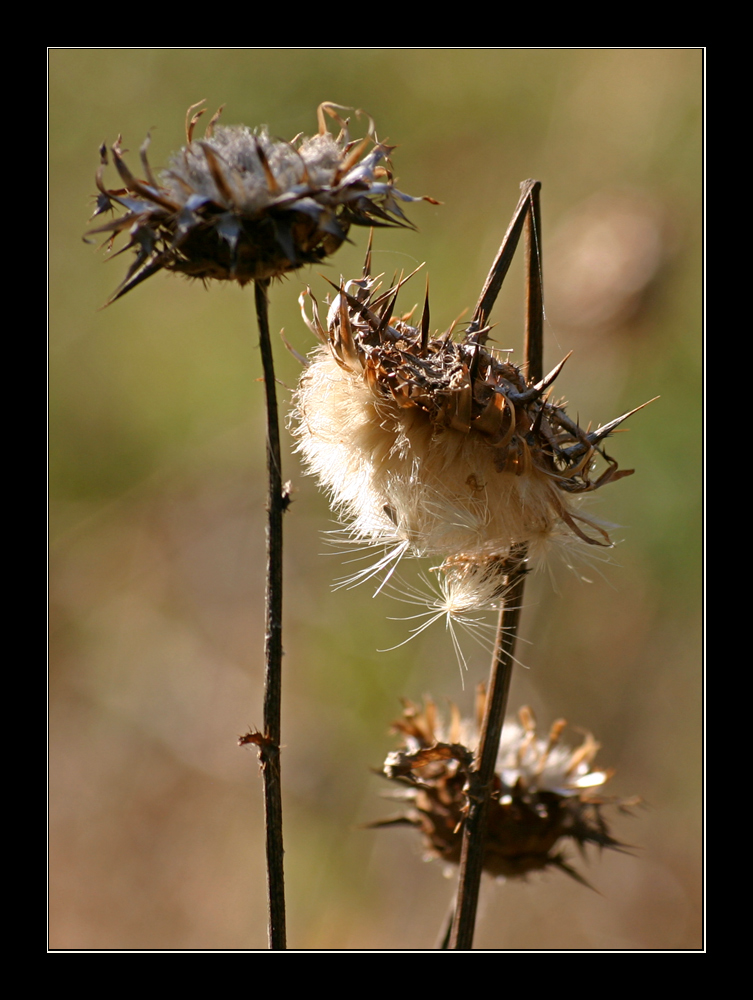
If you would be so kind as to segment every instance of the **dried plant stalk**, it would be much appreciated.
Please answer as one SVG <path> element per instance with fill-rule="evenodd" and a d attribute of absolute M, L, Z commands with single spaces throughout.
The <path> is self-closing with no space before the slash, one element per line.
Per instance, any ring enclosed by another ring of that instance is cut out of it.
<path fill-rule="evenodd" d="M 279 427 L 274 366 L 268 320 L 267 280 L 255 282 L 255 297 L 266 398 L 268 499 L 267 504 L 267 559 L 265 657 L 264 733 L 252 732 L 241 738 L 239 744 L 257 744 L 264 786 L 268 902 L 268 933 L 270 950 L 286 949 L 286 926 L 283 851 L 281 772 L 280 756 L 282 679 L 283 515 L 288 503 L 287 493 L 282 484 Z"/>

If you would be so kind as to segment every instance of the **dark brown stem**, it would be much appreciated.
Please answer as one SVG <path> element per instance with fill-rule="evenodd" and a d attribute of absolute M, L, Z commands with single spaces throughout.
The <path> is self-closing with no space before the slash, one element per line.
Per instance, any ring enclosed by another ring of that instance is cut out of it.
<path fill-rule="evenodd" d="M 506 590 L 500 609 L 495 649 L 492 660 L 484 717 L 475 767 L 470 776 L 468 794 L 468 815 L 464 825 L 455 916 L 449 943 L 449 949 L 470 950 L 472 946 L 485 849 L 486 824 L 501 736 L 507 705 L 525 582 L 527 550 L 524 544 L 511 554 L 506 579 Z M 521 185 L 521 197 L 477 304 L 473 322 L 476 330 L 484 328 L 519 240 L 522 225 L 526 222 L 526 307 L 525 354 L 529 383 L 543 377 L 543 302 L 539 207 L 540 181 L 528 180 Z"/>
<path fill-rule="evenodd" d="M 525 220 L 530 217 L 530 211 L 534 206 L 538 214 L 538 194 L 541 184 L 536 180 L 526 180 L 521 185 L 521 195 L 494 262 L 490 270 L 476 306 L 468 334 L 485 327 L 492 309 L 508 271 L 518 244 Z"/>
<path fill-rule="evenodd" d="M 541 248 L 540 183 L 535 181 L 529 181 L 525 183 L 530 186 L 528 197 L 530 210 L 526 216 L 526 237 L 525 244 L 526 266 L 526 305 L 525 354 L 527 365 L 526 374 L 529 382 L 538 383 L 543 377 L 543 269 Z"/>
<path fill-rule="evenodd" d="M 516 562 L 507 577 L 508 588 L 500 609 L 497 637 L 490 677 L 476 769 L 471 774 L 471 786 L 468 791 L 469 811 L 464 827 L 455 918 L 449 945 L 449 949 L 470 950 L 472 945 L 485 848 L 486 821 L 510 685 L 525 579 L 525 549 L 522 549 Z"/>
<path fill-rule="evenodd" d="M 255 300 L 266 396 L 268 497 L 265 662 L 264 735 L 259 747 L 264 786 L 268 899 L 268 920 L 269 948 L 279 950 L 286 948 L 285 895 L 284 890 L 281 780 L 280 762 L 282 662 L 282 566 L 283 516 L 286 504 L 282 483 L 280 445 L 274 366 L 268 320 L 267 280 L 255 282 Z"/>

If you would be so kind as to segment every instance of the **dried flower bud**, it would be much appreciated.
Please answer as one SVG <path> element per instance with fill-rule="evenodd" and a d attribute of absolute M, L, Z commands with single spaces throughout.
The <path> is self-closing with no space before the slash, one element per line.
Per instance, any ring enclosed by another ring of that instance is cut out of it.
<path fill-rule="evenodd" d="M 124 160 L 120 137 L 111 149 L 124 189 L 107 189 L 102 180 L 108 152 L 103 144 L 97 182 L 99 193 L 96 215 L 120 205 L 127 213 L 90 233 L 111 233 L 110 244 L 119 233 L 126 232 L 137 255 L 113 301 L 162 268 L 199 278 L 247 282 L 272 278 L 322 259 L 337 250 L 347 236 L 351 224 L 375 226 L 410 226 L 397 201 L 420 201 L 395 189 L 389 169 L 385 166 L 392 148 L 376 141 L 373 121 L 364 140 L 350 142 L 347 122 L 338 115 L 339 106 L 327 102 L 319 106 L 319 133 L 311 138 L 299 137 L 291 143 L 271 138 L 265 127 L 253 131 L 245 126 L 224 127 L 216 124 L 221 110 L 211 119 L 203 140 L 193 139 L 194 127 L 203 110 L 191 116 L 198 104 L 189 109 L 186 127 L 187 145 L 172 157 L 169 168 L 156 180 L 147 159 L 148 136 L 140 150 L 144 179 L 134 177 Z M 337 139 L 325 127 L 325 111 L 341 125 Z"/>
<path fill-rule="evenodd" d="M 553 537 L 568 535 L 590 545 L 608 546 L 612 543 L 602 523 L 577 509 L 575 498 L 629 474 L 603 450 L 603 441 L 630 413 L 593 432 L 586 431 L 566 414 L 563 404 L 549 401 L 548 391 L 565 362 L 535 385 L 501 353 L 484 346 L 486 330 L 467 334 L 462 341 L 451 340 L 452 328 L 439 337 L 429 335 L 428 299 L 418 328 L 391 313 L 400 284 L 380 294 L 366 267 L 364 278 L 341 285 L 323 325 L 311 290 L 301 296 L 302 310 L 310 298 L 312 315 L 303 317 L 320 342 L 301 377 L 296 400 L 295 434 L 308 469 L 317 476 L 357 541 L 390 547 L 391 551 L 353 580 L 392 570 L 401 554 L 440 557 L 439 584 L 447 610 L 460 613 L 498 601 L 510 566 L 523 546 L 535 558 Z M 598 475 L 593 471 L 597 457 L 606 465 Z"/>
<path fill-rule="evenodd" d="M 587 733 L 580 746 L 572 750 L 559 741 L 566 724 L 562 719 L 554 723 L 547 739 L 537 738 L 532 710 L 524 707 L 519 712 L 519 722 L 507 721 L 503 730 L 489 812 L 484 870 L 496 877 L 518 877 L 551 867 L 559 868 L 581 883 L 587 884 L 558 847 L 569 838 L 583 852 L 586 843 L 618 850 L 623 846 L 610 835 L 601 813 L 602 805 L 615 804 L 625 811 L 639 800 L 624 801 L 603 798 L 600 791 L 613 772 L 591 769 L 599 744 Z M 406 825 L 419 829 L 428 856 L 457 864 L 460 858 L 463 824 L 467 809 L 467 779 L 478 741 L 485 700 L 482 691 L 476 721 L 462 720 L 454 705 L 449 726 L 440 717 L 433 702 L 427 699 L 423 709 L 408 702 L 402 718 L 393 725 L 404 736 L 404 747 L 386 758 L 382 774 L 404 787 L 397 796 L 409 805 L 405 813 L 370 825 L 374 827 Z"/>

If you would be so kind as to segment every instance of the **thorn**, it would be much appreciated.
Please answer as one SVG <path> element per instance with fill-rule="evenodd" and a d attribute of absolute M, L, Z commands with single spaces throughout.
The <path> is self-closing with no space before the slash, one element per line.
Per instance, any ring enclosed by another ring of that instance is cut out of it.
<path fill-rule="evenodd" d="M 581 454 L 591 446 L 597 445 L 607 437 L 622 423 L 627 419 L 651 403 L 661 398 L 658 396 L 651 399 L 637 407 L 621 415 L 595 431 L 586 435 L 585 439 L 582 443 L 574 445 L 567 449 L 563 449 L 563 453 L 570 457 L 576 457 Z"/>
<path fill-rule="evenodd" d="M 372 226 L 370 229 L 366 255 L 363 270 L 363 277 L 367 278 L 371 277 L 371 271 L 372 249 L 374 230 Z"/>
<path fill-rule="evenodd" d="M 205 139 L 210 139 L 214 133 L 214 128 L 224 109 L 225 105 L 223 104 L 218 109 L 212 117 L 207 126 L 205 132 Z"/>
<path fill-rule="evenodd" d="M 536 384 L 535 388 L 541 393 L 553 383 L 563 368 L 566 363 L 572 355 L 574 351 L 570 351 L 554 369 L 539 382 Z"/>
<path fill-rule="evenodd" d="M 280 187 L 272 171 L 260 140 L 258 136 L 254 136 L 257 155 L 263 169 L 265 176 L 269 193 L 274 196 L 280 194 Z"/>
<path fill-rule="evenodd" d="M 425 302 L 421 322 L 421 337 L 420 356 L 425 358 L 429 340 L 429 325 L 430 321 L 429 300 L 429 278 L 427 273 Z"/>
<path fill-rule="evenodd" d="M 205 112 L 206 108 L 200 110 L 191 118 L 191 113 L 204 104 L 206 99 L 202 99 L 202 100 L 189 107 L 186 113 L 186 131 L 187 143 L 190 145 L 192 141 L 193 133 L 195 126 L 199 119 Z"/>

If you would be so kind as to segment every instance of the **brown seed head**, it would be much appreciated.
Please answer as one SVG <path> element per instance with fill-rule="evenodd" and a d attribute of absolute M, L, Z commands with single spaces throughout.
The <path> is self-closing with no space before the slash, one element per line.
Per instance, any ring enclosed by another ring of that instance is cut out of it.
<path fill-rule="evenodd" d="M 305 461 L 327 489 L 357 539 L 405 547 L 412 555 L 442 556 L 440 584 L 456 593 L 455 605 L 469 607 L 497 600 L 507 560 L 524 544 L 534 557 L 553 536 L 571 535 L 590 545 L 605 546 L 612 544 L 602 523 L 578 510 L 573 499 L 630 474 L 604 451 L 603 441 L 629 413 L 593 432 L 582 429 L 548 393 L 564 362 L 536 384 L 503 353 L 485 346 L 486 329 L 453 341 L 452 330 L 433 336 L 429 333 L 428 298 L 418 326 L 393 312 L 399 284 L 380 294 L 377 280 L 366 273 L 361 279 L 341 284 L 323 322 L 310 289 L 301 296 L 302 309 L 310 299 L 310 314 L 303 317 L 321 343 L 303 373 L 298 388 L 296 432 Z"/>
<path fill-rule="evenodd" d="M 529 708 L 521 708 L 518 721 L 505 723 L 495 774 L 493 799 L 490 805 L 484 870 L 496 877 L 519 877 L 551 867 L 559 868 L 580 882 L 586 881 L 567 862 L 561 848 L 566 840 L 574 841 L 582 852 L 587 843 L 618 850 L 623 846 L 611 836 L 601 813 L 602 806 L 612 803 L 624 809 L 637 802 L 603 798 L 600 791 L 612 772 L 590 769 L 599 746 L 588 733 L 578 748 L 571 749 L 559 741 L 565 722 L 555 722 L 546 740 L 535 736 L 535 721 Z M 482 693 L 477 721 L 462 720 L 454 705 L 449 725 L 445 724 L 428 698 L 422 708 L 407 702 L 403 716 L 393 727 L 404 736 L 404 746 L 387 757 L 382 774 L 404 787 L 400 796 L 409 806 L 400 816 L 370 824 L 374 827 L 408 825 L 419 830 L 428 856 L 458 864 L 468 800 L 466 790 L 484 706 Z"/>
<path fill-rule="evenodd" d="M 119 207 L 126 213 L 89 233 L 110 233 L 109 245 L 121 233 L 126 233 L 136 258 L 112 300 L 118 298 L 163 267 L 197 278 L 247 282 L 272 278 L 321 260 L 339 248 L 352 225 L 410 226 L 397 201 L 420 201 L 395 189 L 387 161 L 392 148 L 377 141 L 371 120 L 365 139 L 350 141 L 347 121 L 339 116 L 340 106 L 327 103 L 319 107 L 319 133 L 311 138 L 298 137 L 291 143 L 271 138 L 265 127 L 253 131 L 245 126 L 217 126 L 220 111 L 211 120 L 203 140 L 194 139 L 195 124 L 202 112 L 189 109 L 186 131 L 187 145 L 171 159 L 169 167 L 156 180 L 147 158 L 148 137 L 140 149 L 144 178 L 137 178 L 126 164 L 120 138 L 111 149 L 124 188 L 108 189 L 102 180 L 109 156 L 103 144 L 97 182 L 100 193 L 95 214 Z M 342 126 L 336 139 L 325 127 L 325 112 Z"/>

